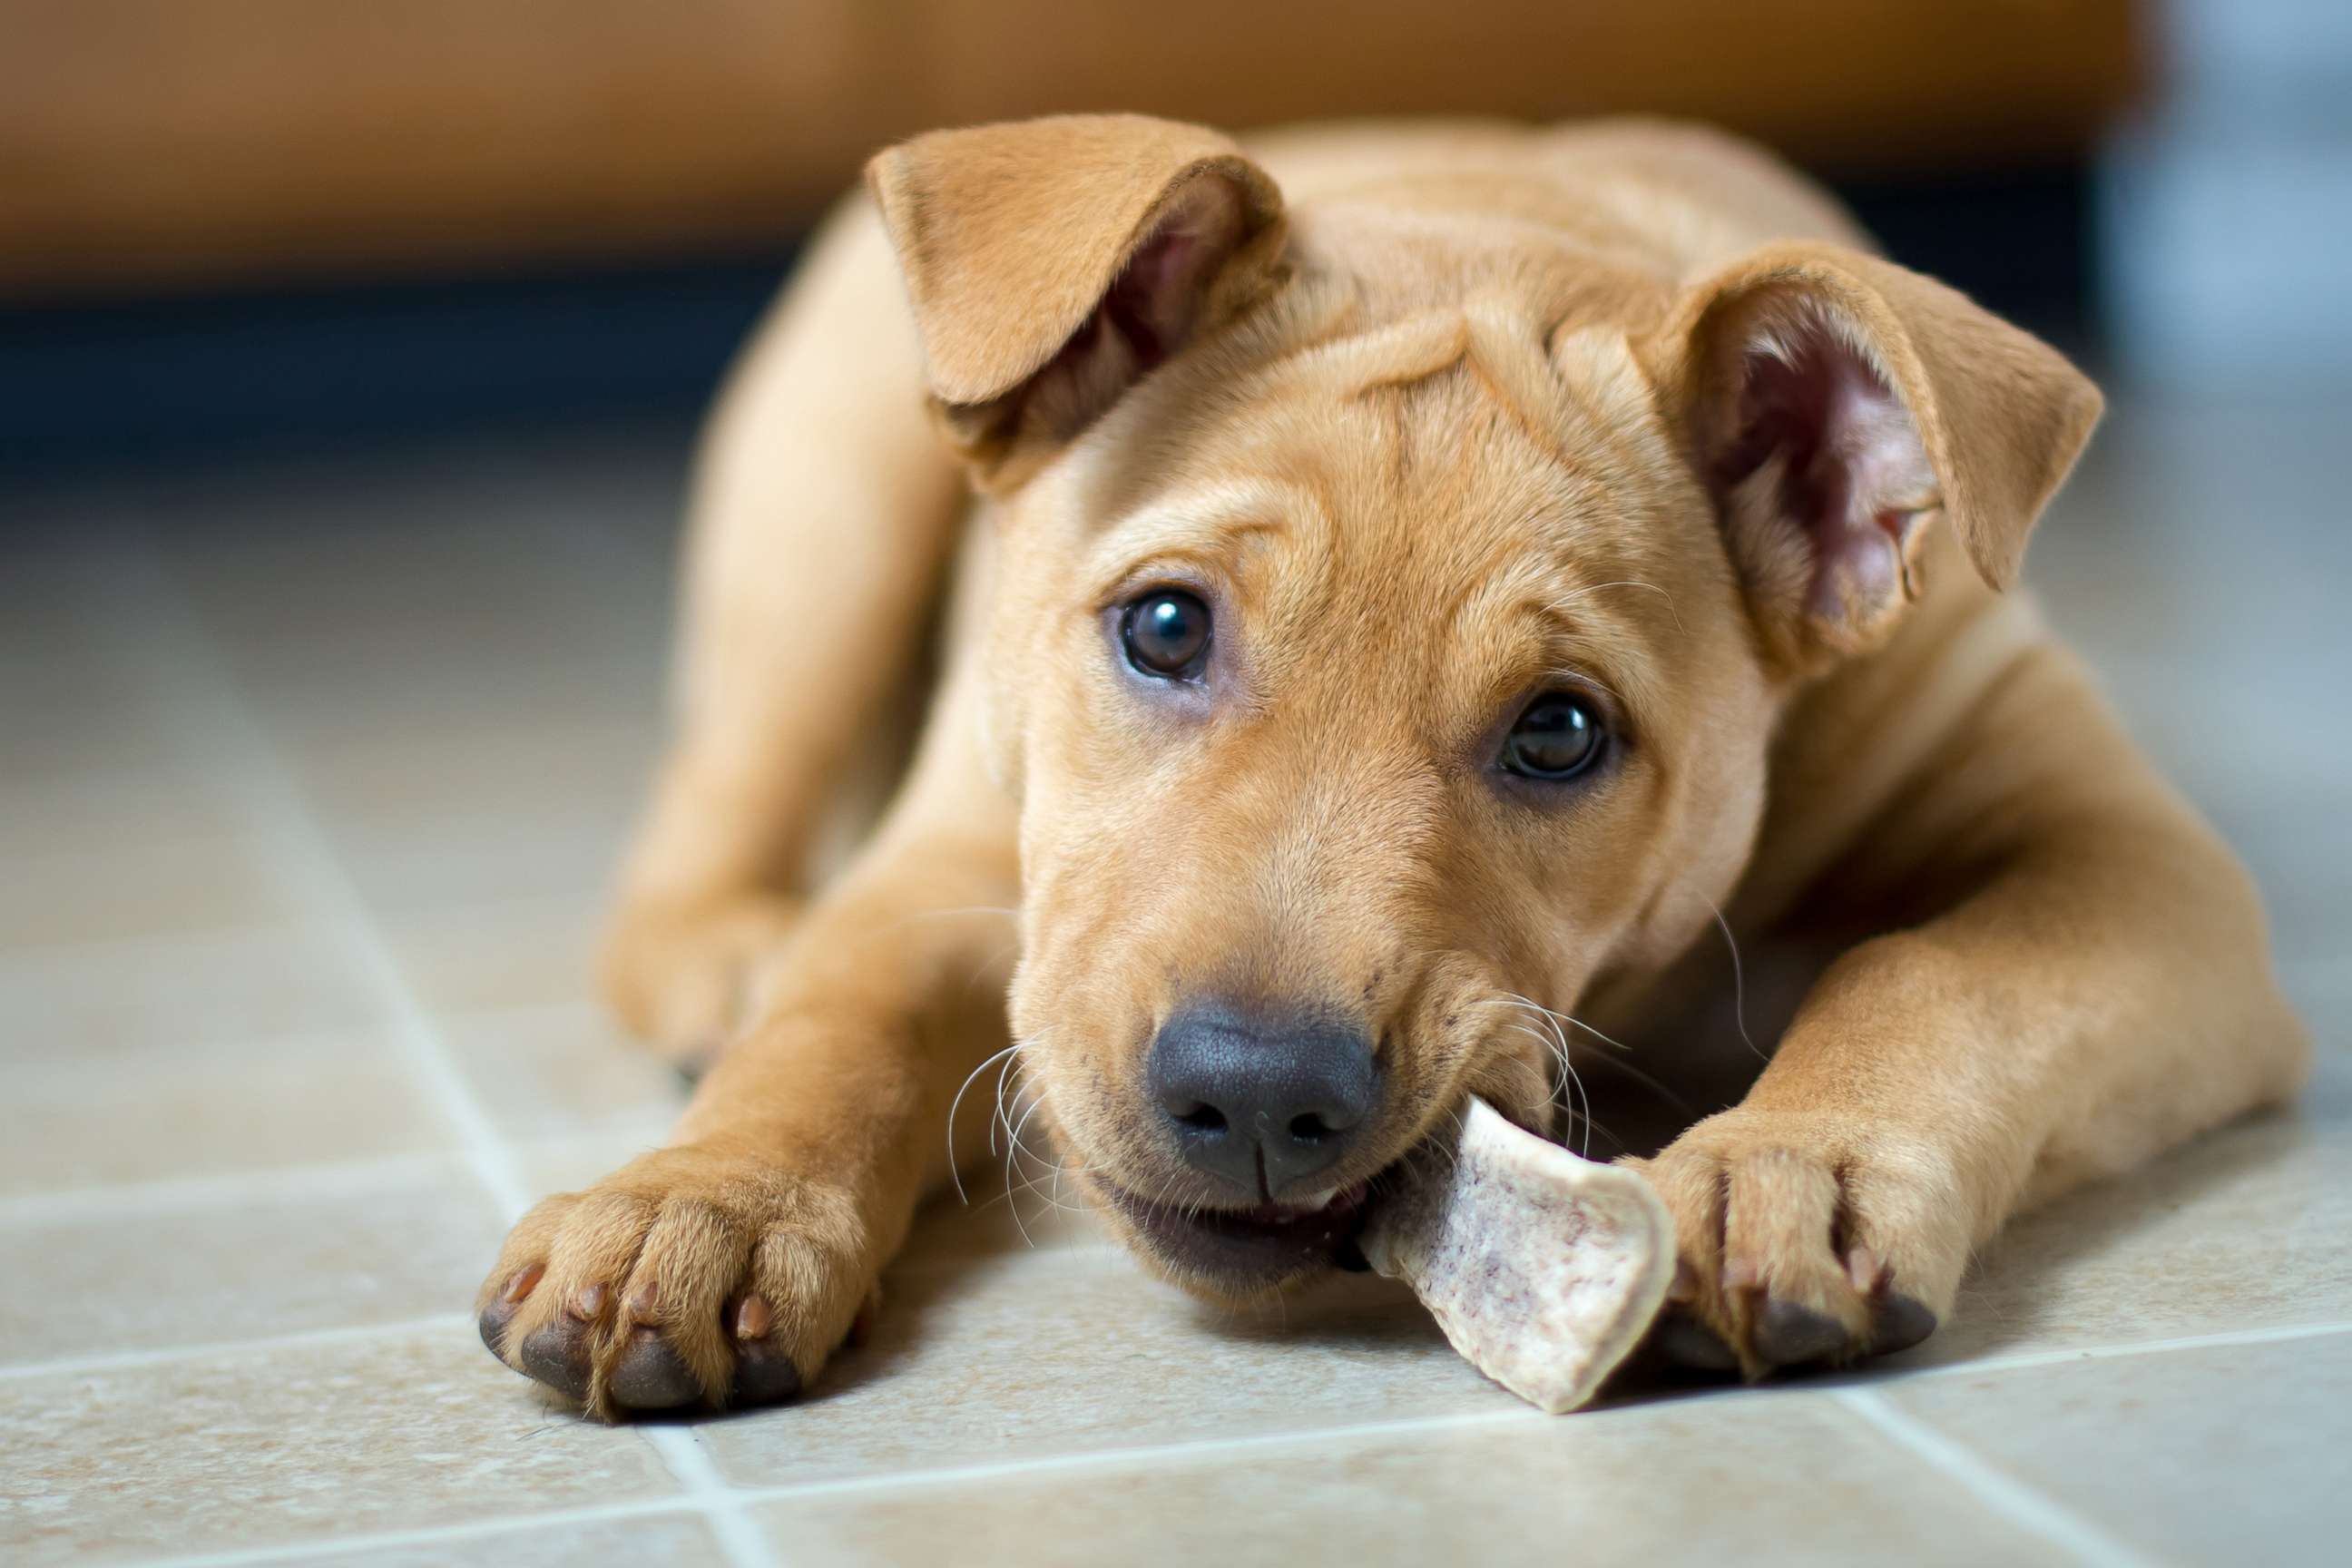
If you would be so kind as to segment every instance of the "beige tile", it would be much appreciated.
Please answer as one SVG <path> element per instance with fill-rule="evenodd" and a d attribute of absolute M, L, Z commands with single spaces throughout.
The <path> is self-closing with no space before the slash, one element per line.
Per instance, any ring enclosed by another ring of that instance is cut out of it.
<path fill-rule="evenodd" d="M 180 1200 L 151 1192 L 130 1212 L 72 1197 L 0 1207 L 0 1352 L 10 1363 L 114 1354 L 467 1312 L 504 1231 L 492 1203 L 468 1172 L 451 1162 L 313 1169 L 284 1181 L 236 1184 L 223 1191 L 193 1186 Z"/>
<path fill-rule="evenodd" d="M 339 1552 L 329 1560 L 339 1568 L 569 1568 L 590 1562 L 683 1568 L 719 1568 L 730 1561 L 699 1513 L 667 1509 L 661 1512 L 569 1523 L 525 1522 L 490 1531 L 440 1536 L 410 1543 Z"/>
<path fill-rule="evenodd" d="M 409 985 L 425 1005 L 444 1015 L 582 1004 L 593 998 L 594 953 L 605 911 L 601 895 L 513 899 L 461 908 L 385 916 L 378 925 Z"/>
<path fill-rule="evenodd" d="M 2320 1046 L 2320 1069 L 2304 1098 L 2306 1104 L 2322 1103 L 2340 1107 L 2343 1114 L 2352 1115 L 2352 963 L 2340 955 L 2331 955 L 2329 962 L 2282 965 L 2281 979 L 2284 988 Z"/>
<path fill-rule="evenodd" d="M 468 1324 L 430 1335 L 359 1336 L 89 1373 L 0 1381 L 0 1555 L 21 1566 L 318 1543 L 373 1532 L 513 1520 L 534 1510 L 585 1508 L 676 1495 L 677 1486 L 639 1434 L 560 1415 L 485 1353 Z"/>
<path fill-rule="evenodd" d="M 421 723 L 343 738 L 288 752 L 308 804 L 369 904 L 394 912 L 536 899 L 574 899 L 600 908 L 652 766 L 655 713 L 561 723 L 537 721 L 528 694 L 518 693 L 503 721 L 453 727 Z"/>
<path fill-rule="evenodd" d="M 2332 1054 L 2329 1068 L 2303 1107 L 2225 1128 L 2129 1176 L 2084 1191 L 2013 1224 L 1993 1245 L 1963 1294 L 1958 1318 L 1917 1350 L 1882 1364 L 1896 1366 L 2337 1320 L 2352 1315 L 2352 1119 L 2345 1115 L 2347 1061 Z"/>
<path fill-rule="evenodd" d="M 85 1055 L 67 1046 L 11 1067 L 5 1104 L 0 1104 L 0 1196 L 174 1177 L 211 1177 L 299 1164 L 362 1160 L 446 1148 L 452 1136 L 441 1112 L 416 1083 L 411 1068 L 377 1036 L 361 1036 L 186 1046 L 146 1044 Z"/>
<path fill-rule="evenodd" d="M 105 944 L 86 944 L 0 953 L 0 1063 L 14 1068 L 64 1053 L 92 1057 L 127 1049 L 169 1047 L 191 1052 L 226 1044 L 294 1037 L 350 1036 L 371 1027 L 373 1010 L 346 944 L 333 932 L 309 926 L 286 926 Z"/>
<path fill-rule="evenodd" d="M 193 502 L 203 510 L 244 515 L 165 542 L 173 570 L 221 647 L 236 681 L 287 734 L 306 741 L 449 724 L 657 711 L 667 605 L 664 566 L 652 555 L 619 549 L 580 512 L 611 506 L 580 495 L 569 508 L 552 500 L 571 489 L 559 475 L 480 486 L 478 471 L 442 474 L 319 475 L 315 483 L 271 488 L 242 496 L 227 486 Z M 321 529 L 309 512 L 331 510 L 333 526 Z"/>
<path fill-rule="evenodd" d="M 0 802 L 17 811 L 34 795 L 195 765 L 218 757 L 217 737 L 192 723 L 183 706 L 185 671 L 164 623 L 175 602 L 149 550 L 105 528 L 69 527 L 65 537 L 32 542 L 12 530 L 0 556 L 0 715 L 5 715 L 6 745 L 0 748 Z"/>
<path fill-rule="evenodd" d="M 778 1500 L 760 1513 L 777 1552 L 794 1563 L 1030 1561 L 1046 1563 L 1295 1564 L 1303 1562 L 1634 1564 L 1716 1561 L 1748 1563 L 2038 1563 L 2066 1560 L 1978 1506 L 1945 1479 L 1854 1425 L 1818 1394 L 1760 1391 L 1552 1418 L 1516 1411 L 1475 1426 L 1230 1447 L 1212 1431 L 1199 1450 L 1040 1473 L 1000 1474 L 910 1488 Z"/>
<path fill-rule="evenodd" d="M 1884 1390 L 1901 1407 L 2110 1534 L 2162 1561 L 2223 1564 L 2340 1562 L 2352 1521 L 2352 1491 L 2345 1486 L 2345 1411 L 2352 1406 L 2352 1334 L 2116 1357 L 1965 1376 L 1906 1381 Z"/>
<path fill-rule="evenodd" d="M 77 662 L 49 650 L 16 658 L 14 671 L 0 671 L 0 714 L 6 715 L 8 747 L 0 755 L 0 799 L 18 805 L 36 792 L 57 793 L 84 789 L 100 782 L 200 767 L 218 762 L 222 748 L 191 732 L 174 690 L 139 664 Z"/>
<path fill-rule="evenodd" d="M 1513 1409 L 1512 1396 L 1486 1383 L 1447 1347 L 1425 1312 L 1397 1287 L 1364 1276 L 1335 1282 L 1318 1300 L 1292 1302 L 1281 1317 L 1243 1318 L 1199 1306 L 1124 1258 L 1072 1249 L 977 1258 L 965 1268 L 903 1268 L 887 1278 L 875 1340 L 832 1368 L 819 1395 L 803 1405 L 703 1427 L 705 1438 L 725 1473 L 743 1485 L 866 1474 L 890 1469 L 1049 1458 L 1122 1447 L 1199 1440 L 1231 1441 L 1286 1429 Z"/>
<path fill-rule="evenodd" d="M 10 860 L 70 847 L 110 847 L 127 853 L 152 846 L 231 838 L 252 826 L 242 809 L 226 754 L 164 758 L 146 766 L 72 768 L 55 753 L 31 761 L 14 751 L 16 736 L 11 732 L 12 752 L 0 765 L 0 853 Z"/>
<path fill-rule="evenodd" d="M 441 1020 L 440 1033 L 469 1087 L 502 1133 L 520 1139 L 558 1139 L 614 1125 L 668 1121 L 686 1104 L 688 1087 L 676 1069 L 654 1051 L 625 1037 L 602 1005 L 583 1001 L 452 1015 Z"/>
<path fill-rule="evenodd" d="M 555 1137 L 526 1140 L 513 1145 L 514 1163 L 521 1182 L 533 1199 L 551 1194 L 572 1192 L 590 1186 L 641 1153 L 664 1145 L 676 1117 L 674 1113 L 646 1113 L 587 1131 Z"/>
<path fill-rule="evenodd" d="M 98 833 L 18 854 L 9 861 L 9 876 L 0 886 L 0 950 L 53 944 L 131 940 L 290 922 L 303 912 L 301 902 L 275 865 L 268 842 L 257 835 L 232 833 L 215 837 L 141 843 Z"/>

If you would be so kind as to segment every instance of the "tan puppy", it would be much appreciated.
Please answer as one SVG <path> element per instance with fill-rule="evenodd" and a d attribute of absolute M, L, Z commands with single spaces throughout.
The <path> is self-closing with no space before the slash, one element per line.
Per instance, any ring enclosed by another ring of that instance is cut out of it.
<path fill-rule="evenodd" d="M 2013 584 L 2031 527 L 2091 432 L 2100 397 L 2062 358 L 1939 285 L 1884 261 L 1820 195 L 1749 147 L 1664 125 L 1337 129 L 1241 147 L 1205 129 L 1088 117 L 931 134 L 879 156 L 740 368 L 712 427 L 692 538 L 678 737 L 627 875 L 607 976 L 623 1016 L 685 1058 L 719 1051 L 669 1146 L 524 1217 L 483 1289 L 484 1335 L 502 1358 L 598 1411 L 783 1398 L 807 1385 L 866 1305 L 920 1198 L 981 1149 L 988 1111 L 948 1124 L 958 1088 L 1006 1050 L 1024 1125 L 1168 1276 L 1228 1300 L 1275 1290 L 1345 1263 L 1381 1177 L 1476 1092 L 1529 1127 L 1559 1129 L 1564 1060 L 1616 1054 L 1559 1018 L 1642 1035 L 1641 1077 L 1687 1082 L 1680 1017 L 1719 917 L 1759 955 L 1782 937 L 1838 938 L 1743 1100 L 1689 1127 L 1646 1163 L 1684 1238 L 1670 1351 L 1756 1373 L 1913 1343 L 1950 1310 L 1969 1257 L 2015 1210 L 2294 1089 L 2308 1046 L 2273 983 L 2257 895 L 2230 854 L 2139 757 Z M 950 564 L 954 608 L 917 757 L 855 862 L 811 896 L 820 829 L 893 752 Z"/>

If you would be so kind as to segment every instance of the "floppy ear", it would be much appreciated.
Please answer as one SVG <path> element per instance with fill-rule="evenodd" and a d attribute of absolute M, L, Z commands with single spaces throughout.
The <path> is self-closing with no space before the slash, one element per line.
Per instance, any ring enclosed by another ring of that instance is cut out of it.
<path fill-rule="evenodd" d="M 984 483 L 1015 484 L 1035 458 L 1076 434 L 1150 369 L 1255 300 L 1276 279 L 1283 239 L 1282 198 L 1270 178 L 1224 137 L 1202 128 L 1138 116 L 1068 116 L 927 134 L 877 155 L 866 171 L 899 260 L 925 358 L 929 390 L 946 431 Z"/>
<path fill-rule="evenodd" d="M 1827 244 L 1783 244 L 1757 251 L 1685 294 L 1649 346 L 1669 407 L 1679 413 L 1766 637 L 1792 668 L 1813 668 L 1882 643 L 1916 586 L 1923 533 L 1941 512 L 1984 582 L 2000 590 L 2015 581 L 2032 526 L 2073 465 L 2102 411 L 2098 390 L 2057 353 L 1937 282 L 1876 258 Z"/>

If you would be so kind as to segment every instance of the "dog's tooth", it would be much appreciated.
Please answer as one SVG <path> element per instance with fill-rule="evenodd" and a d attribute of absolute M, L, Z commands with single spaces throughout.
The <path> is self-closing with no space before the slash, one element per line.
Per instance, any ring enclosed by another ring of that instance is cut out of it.
<path fill-rule="evenodd" d="M 1328 1207 L 1339 1197 L 1339 1188 L 1334 1187 L 1318 1194 L 1311 1195 L 1305 1200 L 1302 1206 L 1307 1210 L 1318 1212 Z"/>

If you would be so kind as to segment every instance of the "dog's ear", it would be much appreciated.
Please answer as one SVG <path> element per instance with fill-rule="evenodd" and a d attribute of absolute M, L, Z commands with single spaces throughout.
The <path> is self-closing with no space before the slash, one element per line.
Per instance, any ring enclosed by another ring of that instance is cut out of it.
<path fill-rule="evenodd" d="M 1941 511 L 1981 578 L 1998 590 L 2015 581 L 2032 524 L 2074 464 L 2103 407 L 2098 390 L 2055 351 L 1988 313 L 1954 289 L 1884 260 L 1833 245 L 1795 243 L 1759 250 L 1685 293 L 1649 348 L 1664 395 L 1680 417 L 1766 637 L 1792 668 L 1813 668 L 1881 643 L 1916 588 L 1922 532 Z"/>
<path fill-rule="evenodd" d="M 1206 129 L 1138 116 L 1073 116 L 930 133 L 879 153 L 866 169 L 900 264 L 924 353 L 929 388 L 946 431 L 984 485 L 1015 484 L 1037 457 L 1071 437 L 1150 369 L 1262 295 L 1280 269 L 1283 205 L 1274 182 L 1225 138 Z"/>

